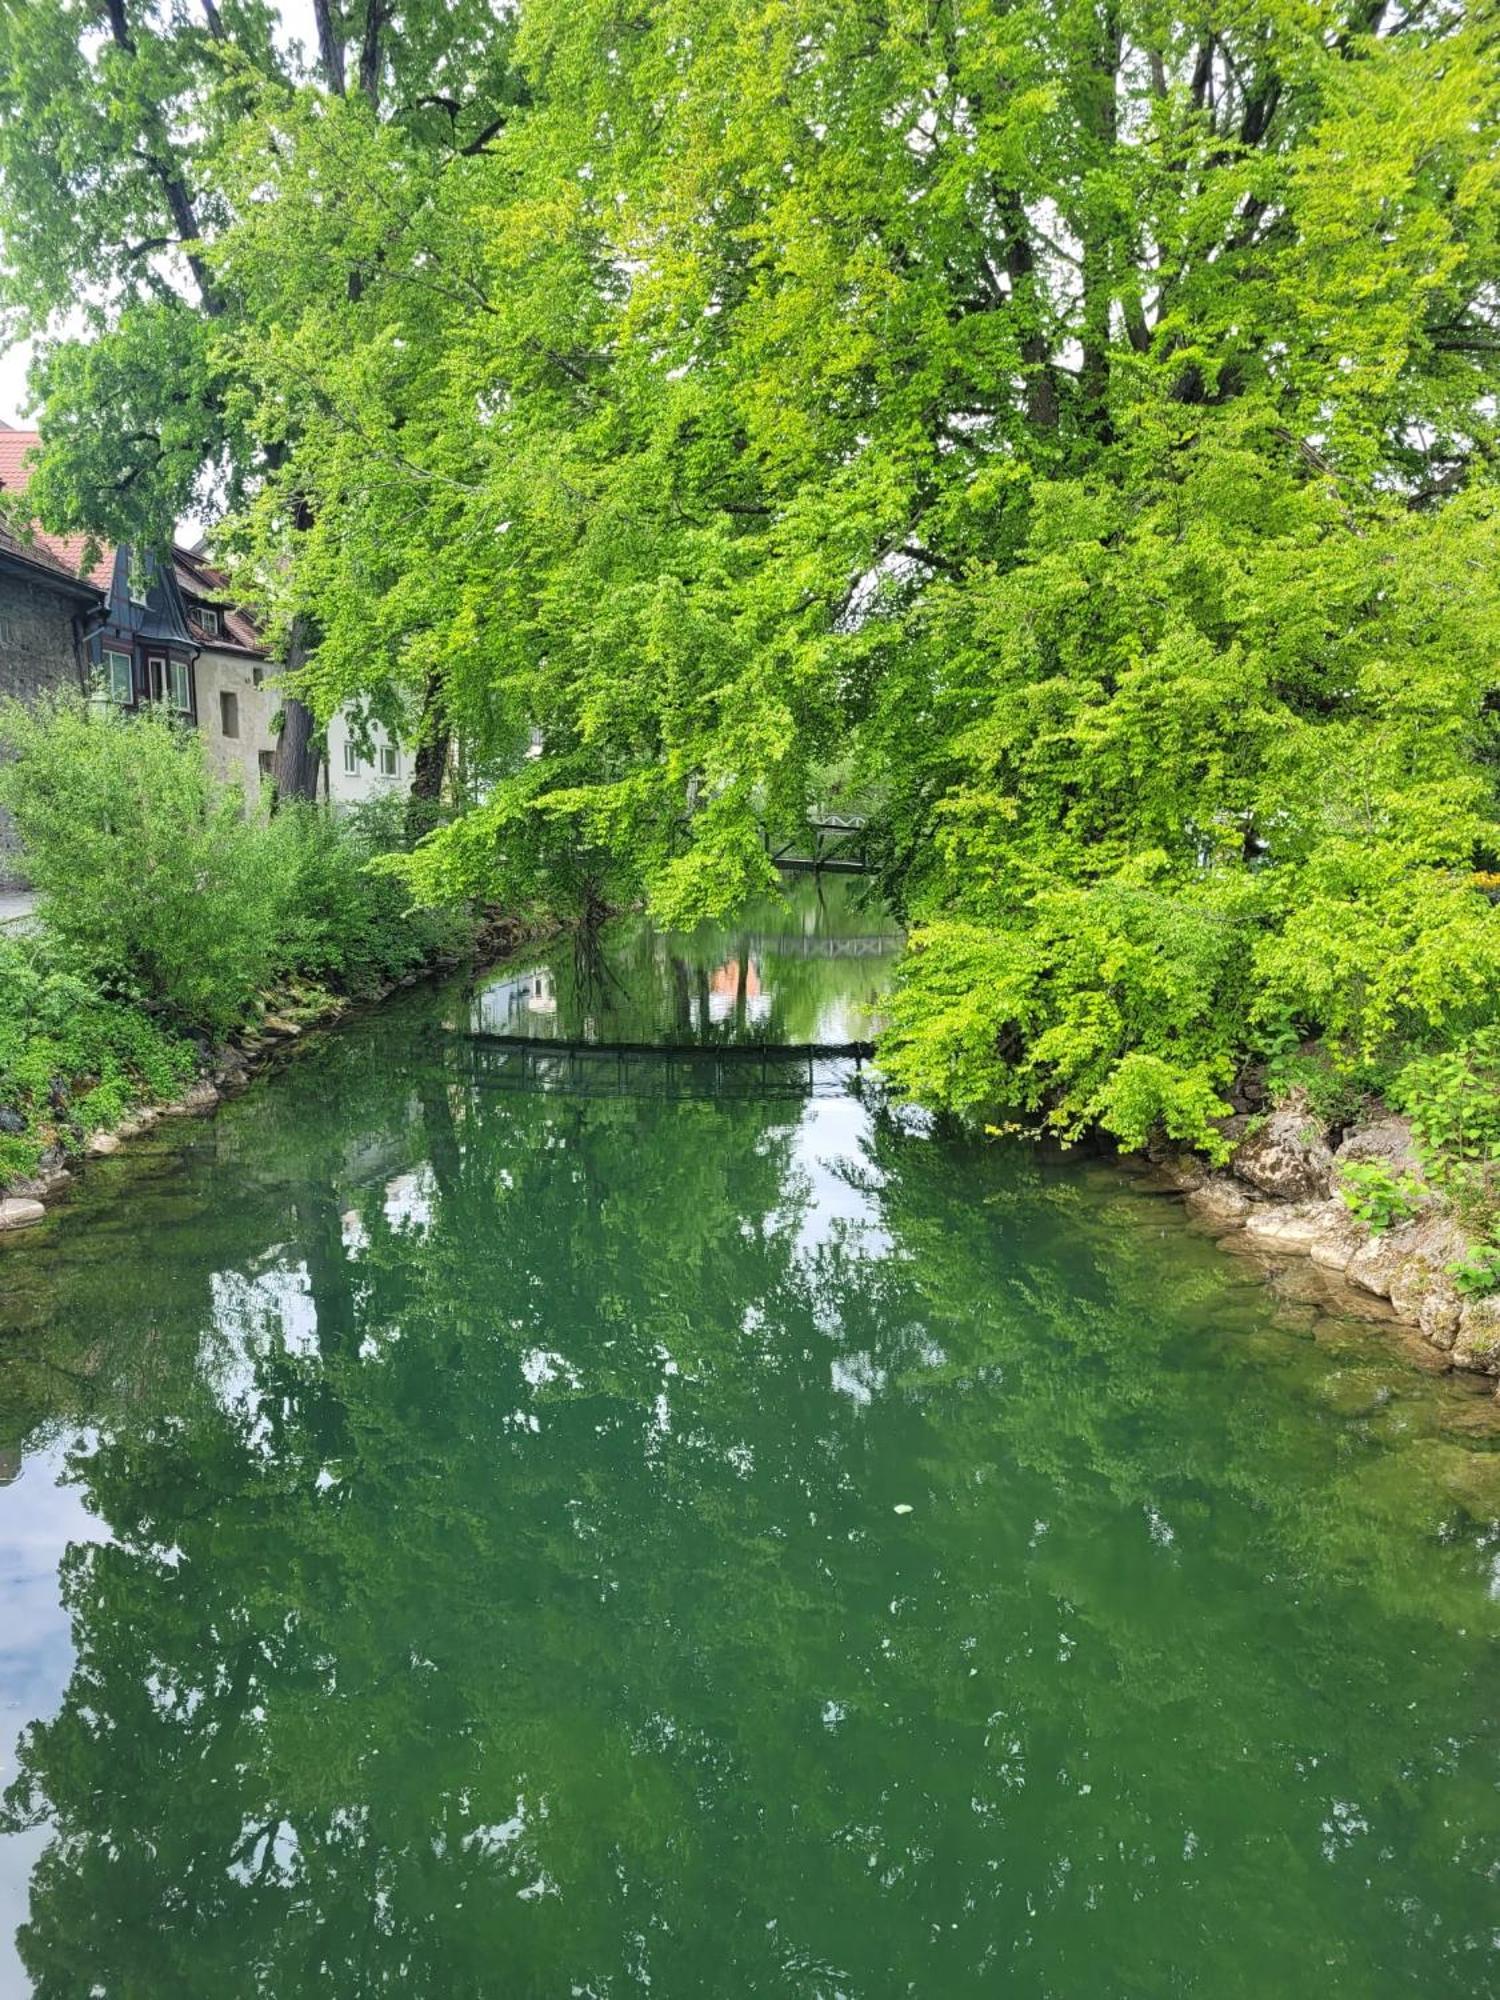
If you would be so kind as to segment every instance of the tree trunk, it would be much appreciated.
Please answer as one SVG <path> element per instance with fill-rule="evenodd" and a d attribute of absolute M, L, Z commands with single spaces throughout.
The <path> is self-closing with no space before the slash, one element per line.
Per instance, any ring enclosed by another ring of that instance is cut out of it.
<path fill-rule="evenodd" d="M 282 696 L 282 724 L 274 756 L 272 773 L 273 803 L 289 798 L 311 802 L 316 799 L 321 757 L 314 716 L 310 710 L 292 695 Z M 289 639 L 286 666 L 289 675 L 299 671 L 306 658 L 306 629 L 301 617 L 294 619 Z"/>
<path fill-rule="evenodd" d="M 444 778 L 449 761 L 451 733 L 443 703 L 440 677 L 435 673 L 428 676 L 424 696 L 424 707 L 408 802 L 406 821 L 408 838 L 414 841 L 432 829 L 437 820 Z"/>

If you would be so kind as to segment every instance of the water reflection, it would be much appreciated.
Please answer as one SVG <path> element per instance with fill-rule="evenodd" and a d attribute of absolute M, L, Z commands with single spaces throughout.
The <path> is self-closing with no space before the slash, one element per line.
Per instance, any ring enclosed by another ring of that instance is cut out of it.
<path fill-rule="evenodd" d="M 53 1648 L 0 1664 L 28 1722 L 7 1799 L 22 1961 L 39 1995 L 929 1994 L 1482 1995 L 1494 1984 L 1491 1871 L 1500 1852 L 1500 1750 L 1492 1711 L 1498 1461 L 1453 1423 L 1468 1406 L 1351 1326 L 1289 1332 L 1235 1267 L 1108 1176 L 922 1136 L 850 1094 L 798 1103 L 496 1094 L 433 1057 L 431 1004 L 417 999 L 328 1043 L 173 1150 L 105 1164 L 131 1197 L 108 1202 L 102 1173 L 37 1257 L 9 1259 L 0 1436 L 34 1454 L 0 1511 L 29 1491 L 67 1508 Z"/>
<path fill-rule="evenodd" d="M 863 884 L 849 878 L 803 879 L 792 900 L 770 899 L 745 911 L 734 925 L 705 925 L 693 933 L 662 935 L 641 919 L 625 919 L 599 937 L 575 939 L 508 965 L 483 985 L 473 999 L 469 1025 L 488 1034 L 567 1042 L 726 1045 L 845 1044 L 871 1040 L 880 1022 L 879 1002 L 902 937 L 881 910 L 872 907 Z"/>

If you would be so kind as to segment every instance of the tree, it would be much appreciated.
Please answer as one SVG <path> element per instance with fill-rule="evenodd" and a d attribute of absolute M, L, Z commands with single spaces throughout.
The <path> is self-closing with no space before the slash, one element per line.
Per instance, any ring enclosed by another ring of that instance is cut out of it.
<path fill-rule="evenodd" d="M 200 10 L 162 0 L 5 0 L 0 15 L 0 229 L 5 245 L 0 290 L 5 335 L 35 339 L 44 451 L 28 497 L 46 524 L 154 546 L 188 507 L 207 512 L 252 489 L 285 462 L 290 438 L 272 410 L 256 406 L 234 374 L 234 346 L 243 302 L 215 268 L 213 245 L 233 218 L 219 174 L 219 161 L 252 117 L 268 120 L 296 89 L 342 101 L 353 91 L 365 121 L 399 120 L 415 148 L 439 162 L 484 141 L 505 103 L 510 27 L 480 0 L 400 6 L 389 0 L 317 0 L 317 57 L 277 37 L 278 10 L 264 0 L 204 0 Z M 281 794 L 312 797 L 321 760 L 315 720 L 296 694 L 297 668 L 318 634 L 306 615 L 287 620 L 281 634 L 290 670 L 274 779 Z M 306 501 L 292 494 L 292 530 L 306 527 Z"/>
<path fill-rule="evenodd" d="M 887 891 L 913 922 L 913 947 L 886 1062 L 910 1089 L 966 1109 L 1208 1141 L 1236 1067 L 1319 1038 L 1342 1075 L 1378 1081 L 1411 1046 L 1460 1039 L 1494 1010 L 1500 919 L 1479 878 L 1496 864 L 1495 755 L 1496 58 L 1485 19 L 1359 2 L 1305 13 L 1271 0 L 1227 20 L 1176 22 L 1143 5 L 750 6 L 699 0 L 621 20 L 612 6 L 535 0 L 516 43 L 528 109 L 417 204 L 406 136 L 307 116 L 283 141 L 223 242 L 265 395 L 296 407 L 294 461 L 245 532 L 263 565 L 286 567 L 285 495 L 306 493 L 316 518 L 296 573 L 330 613 L 306 682 L 320 711 L 364 688 L 383 700 L 386 635 L 419 628 L 452 725 L 496 759 L 500 782 L 417 855 L 410 877 L 422 894 L 521 893 L 579 866 L 674 921 L 728 908 L 770 879 L 763 838 L 838 781 L 871 807 Z M 504 760 L 528 725 L 542 732 L 540 758 Z"/>

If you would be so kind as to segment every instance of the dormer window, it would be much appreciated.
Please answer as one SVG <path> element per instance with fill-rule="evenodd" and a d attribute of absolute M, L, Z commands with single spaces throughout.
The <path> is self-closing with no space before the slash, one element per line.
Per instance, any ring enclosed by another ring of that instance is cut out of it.
<path fill-rule="evenodd" d="M 196 613 L 196 620 L 204 634 L 210 638 L 219 638 L 221 630 L 219 610 L 206 606 L 198 606 Z"/>

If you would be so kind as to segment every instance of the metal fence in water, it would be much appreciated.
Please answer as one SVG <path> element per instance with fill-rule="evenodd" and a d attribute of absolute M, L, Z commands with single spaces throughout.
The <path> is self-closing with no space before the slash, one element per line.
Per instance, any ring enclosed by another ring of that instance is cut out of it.
<path fill-rule="evenodd" d="M 808 1045 L 601 1044 L 473 1033 L 453 1036 L 446 1045 L 449 1060 L 475 1082 L 487 1088 L 554 1091 L 583 1096 L 685 1098 L 800 1098 L 841 1096 L 868 1068 L 873 1051 L 870 1044 Z"/>

